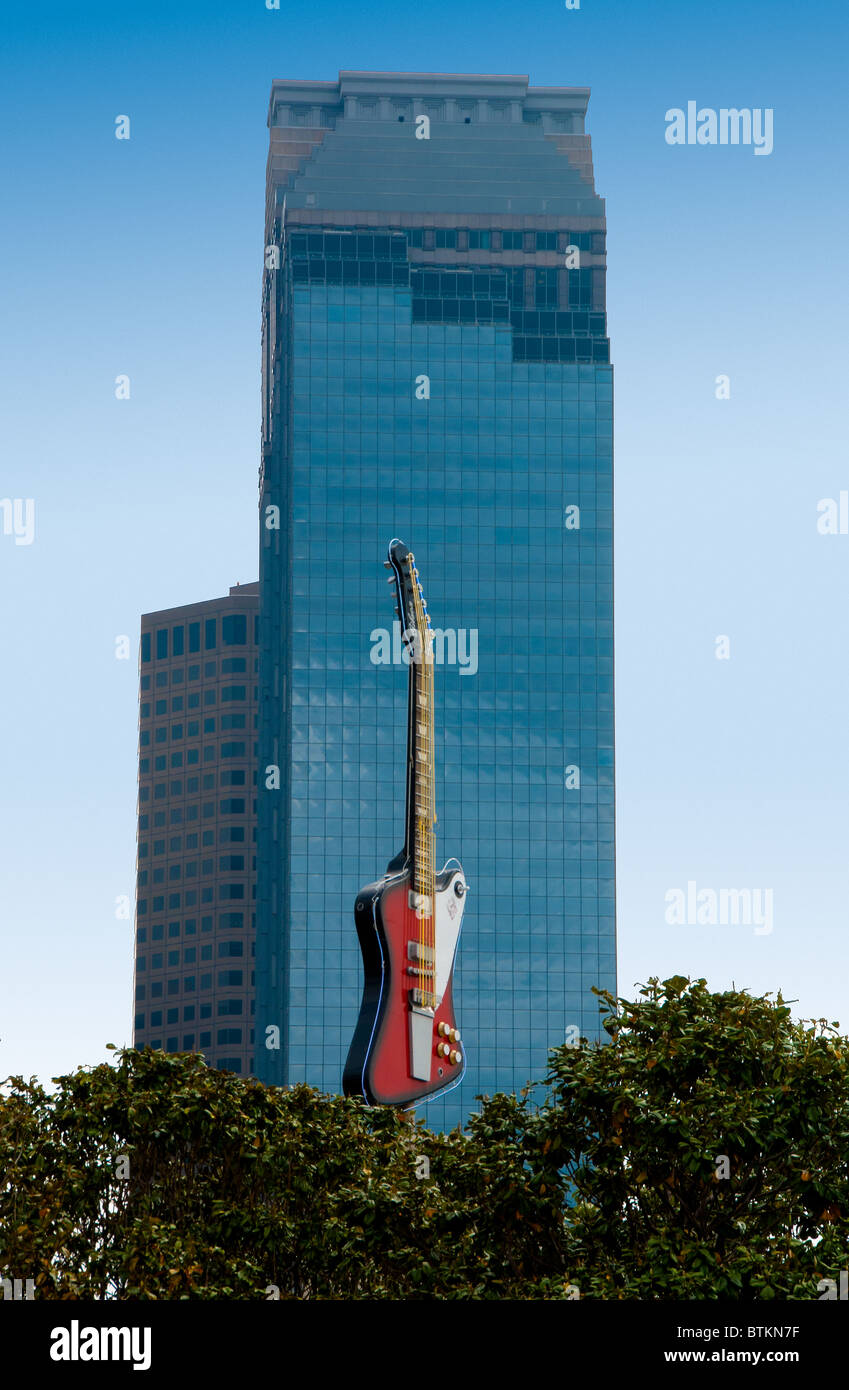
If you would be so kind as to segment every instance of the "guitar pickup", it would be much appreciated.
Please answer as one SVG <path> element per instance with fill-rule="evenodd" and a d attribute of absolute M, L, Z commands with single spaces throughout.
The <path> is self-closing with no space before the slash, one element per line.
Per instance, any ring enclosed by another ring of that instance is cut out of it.
<path fill-rule="evenodd" d="M 429 896 L 410 890 L 408 894 L 408 906 L 415 911 L 418 918 L 429 918 L 431 915 L 431 901 Z"/>
<path fill-rule="evenodd" d="M 426 1010 L 432 1024 L 435 1002 L 435 996 L 429 991 L 425 991 L 418 988 L 414 988 L 410 990 L 410 1000 L 414 1009 L 421 1009 Z"/>
<path fill-rule="evenodd" d="M 414 941 L 408 941 L 408 956 L 410 960 L 433 964 L 435 954 L 433 948 Z"/>

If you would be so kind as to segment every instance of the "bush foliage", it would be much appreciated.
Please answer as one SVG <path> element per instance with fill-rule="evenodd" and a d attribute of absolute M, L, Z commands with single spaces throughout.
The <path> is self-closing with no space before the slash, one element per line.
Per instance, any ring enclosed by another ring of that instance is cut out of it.
<path fill-rule="evenodd" d="M 634 1002 L 601 994 L 607 1044 L 555 1047 L 545 1081 L 521 1094 L 486 1097 L 464 1132 L 434 1133 L 391 1110 L 319 1093 L 301 1084 L 281 1091 L 208 1068 L 199 1055 L 125 1050 L 106 1064 L 58 1078 L 54 1092 L 16 1076 L 0 1098 L 0 1268 L 7 1277 L 35 1279 L 37 1298 L 196 1299 L 455 1299 L 816 1299 L 819 1281 L 849 1266 L 849 1040 L 824 1021 L 797 1022 L 782 999 L 709 991 L 704 980 L 650 980 Z"/>

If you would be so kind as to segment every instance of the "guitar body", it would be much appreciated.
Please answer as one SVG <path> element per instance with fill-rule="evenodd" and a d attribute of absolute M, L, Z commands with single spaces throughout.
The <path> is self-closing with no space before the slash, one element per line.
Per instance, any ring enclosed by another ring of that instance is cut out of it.
<path fill-rule="evenodd" d="M 450 859 L 435 881 L 435 1005 L 420 1007 L 410 1000 L 417 983 L 419 920 L 410 900 L 412 881 L 409 869 L 387 874 L 383 879 L 362 889 L 355 903 L 355 920 L 363 958 L 365 977 L 360 1014 L 345 1066 L 343 1088 L 347 1096 L 361 1096 L 370 1104 L 412 1105 L 459 1083 L 465 1070 L 465 1056 L 459 1044 L 452 994 L 452 974 L 468 887 L 459 862 Z"/>

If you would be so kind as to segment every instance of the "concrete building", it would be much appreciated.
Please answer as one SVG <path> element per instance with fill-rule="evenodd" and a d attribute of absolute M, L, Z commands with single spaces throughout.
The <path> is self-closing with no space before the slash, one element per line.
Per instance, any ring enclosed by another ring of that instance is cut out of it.
<path fill-rule="evenodd" d="M 141 623 L 138 836 L 134 1046 L 203 1052 L 210 1065 L 247 1075 L 253 1071 L 254 945 L 256 882 L 256 751 L 258 582 L 233 586 L 225 597 L 143 615 Z"/>

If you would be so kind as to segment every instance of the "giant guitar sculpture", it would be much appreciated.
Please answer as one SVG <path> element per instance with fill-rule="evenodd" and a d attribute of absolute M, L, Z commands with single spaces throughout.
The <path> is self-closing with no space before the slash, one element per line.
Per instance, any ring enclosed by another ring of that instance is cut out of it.
<path fill-rule="evenodd" d="M 392 571 L 388 582 L 394 586 L 403 637 L 409 656 L 409 676 L 405 848 L 390 862 L 382 879 L 361 889 L 355 903 L 355 920 L 363 959 L 365 978 L 359 1017 L 344 1070 L 343 1088 L 346 1095 L 362 1097 L 370 1104 L 411 1106 L 457 1084 L 464 1074 L 465 1060 L 452 1002 L 452 974 L 468 887 L 460 862 L 450 858 L 439 873 L 434 868 L 434 688 L 433 633 L 413 554 L 396 538 L 390 543 L 386 567 Z"/>

